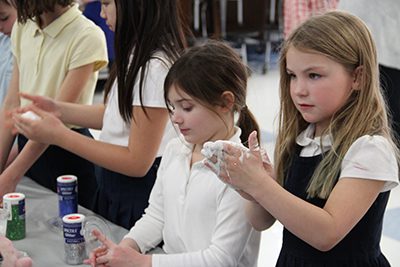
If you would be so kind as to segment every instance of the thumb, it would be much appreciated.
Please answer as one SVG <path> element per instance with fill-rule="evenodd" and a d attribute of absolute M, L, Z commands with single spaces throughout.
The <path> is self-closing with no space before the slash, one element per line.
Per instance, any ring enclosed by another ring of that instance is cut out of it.
<path fill-rule="evenodd" d="M 249 135 L 248 140 L 249 148 L 251 152 L 259 152 L 260 150 L 260 148 L 257 136 L 257 131 L 254 131 Z"/>

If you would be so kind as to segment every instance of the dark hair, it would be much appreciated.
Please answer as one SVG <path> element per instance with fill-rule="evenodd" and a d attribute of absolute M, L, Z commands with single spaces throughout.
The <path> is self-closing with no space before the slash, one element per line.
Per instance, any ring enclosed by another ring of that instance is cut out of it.
<path fill-rule="evenodd" d="M 230 47 L 222 42 L 214 41 L 210 41 L 203 45 L 189 49 L 184 55 L 173 64 L 166 78 L 164 85 L 164 97 L 167 104 L 167 96 L 171 86 L 175 86 L 201 103 L 211 108 L 217 106 L 225 106 L 221 95 L 226 91 L 230 91 L 235 97 L 235 102 L 232 110 L 240 113 L 237 125 L 242 129 L 241 141 L 246 142 L 250 133 L 255 130 L 259 133 L 259 127 L 253 115 L 247 107 L 246 102 L 247 88 L 248 68 L 243 64 L 241 59 L 237 53 Z"/>
<path fill-rule="evenodd" d="M 40 16 L 44 12 L 53 12 L 56 5 L 59 5 L 64 7 L 73 4 L 76 0 L 13 0 L 13 5 L 17 8 L 17 13 L 18 22 L 23 23 L 30 19 L 34 20 Z"/>
<path fill-rule="evenodd" d="M 129 122 L 133 116 L 132 112 L 133 90 L 136 79 L 140 77 L 139 91 L 140 101 L 143 109 L 142 100 L 143 85 L 146 68 L 148 62 L 156 51 L 163 51 L 170 61 L 175 61 L 183 50 L 186 45 L 183 29 L 180 10 L 178 9 L 177 0 L 115 0 L 116 10 L 115 49 L 115 63 L 110 74 L 110 77 L 105 87 L 105 102 L 116 78 L 118 85 L 118 99 L 119 111 L 124 121 Z"/>

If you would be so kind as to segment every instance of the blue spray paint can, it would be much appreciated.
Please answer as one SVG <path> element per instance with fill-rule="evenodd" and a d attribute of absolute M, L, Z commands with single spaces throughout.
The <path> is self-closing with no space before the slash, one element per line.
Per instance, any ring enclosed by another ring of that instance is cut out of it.
<path fill-rule="evenodd" d="M 62 175 L 57 178 L 57 190 L 59 201 L 59 215 L 62 219 L 65 215 L 70 214 L 77 213 L 78 209 L 78 181 L 76 176 L 72 175 Z"/>

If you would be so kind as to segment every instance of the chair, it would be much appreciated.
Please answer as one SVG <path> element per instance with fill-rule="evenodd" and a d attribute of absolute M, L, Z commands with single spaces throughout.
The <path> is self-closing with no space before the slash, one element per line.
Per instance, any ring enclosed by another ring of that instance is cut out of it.
<path fill-rule="evenodd" d="M 220 2 L 221 24 L 221 38 L 227 41 L 237 48 L 243 60 L 247 65 L 248 59 L 248 45 L 254 45 L 258 46 L 258 49 L 265 54 L 262 67 L 262 73 L 266 73 L 270 64 L 270 56 L 272 48 L 271 42 L 275 35 L 280 32 L 280 24 L 278 18 L 280 14 L 281 5 L 281 1 L 275 0 L 250 0 L 244 1 L 240 0 L 215 0 Z M 236 1 L 237 6 L 232 4 Z"/>

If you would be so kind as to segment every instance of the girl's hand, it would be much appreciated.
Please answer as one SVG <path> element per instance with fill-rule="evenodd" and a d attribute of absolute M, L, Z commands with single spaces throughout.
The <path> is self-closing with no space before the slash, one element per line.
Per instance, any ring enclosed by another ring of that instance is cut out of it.
<path fill-rule="evenodd" d="M 259 146 L 257 138 L 257 134 L 255 131 L 250 134 L 248 139 L 249 151 L 242 156 L 242 151 L 232 146 L 224 144 L 224 157 L 223 161 L 224 171 L 221 171 L 220 176 L 221 179 L 235 188 L 242 191 L 247 194 L 241 194 L 244 198 L 252 200 L 250 192 L 258 187 L 262 179 L 266 177 L 274 177 L 273 167 L 269 160 L 268 156 L 265 151 L 262 151 Z"/>
<path fill-rule="evenodd" d="M 32 95 L 20 92 L 20 96 L 23 98 L 30 100 L 32 103 L 31 105 L 21 108 L 18 109 L 18 113 L 23 113 L 29 110 L 30 110 L 32 105 L 52 114 L 59 118 L 60 116 L 61 118 L 61 111 L 56 101 L 48 97 L 40 96 L 36 95 Z"/>
<path fill-rule="evenodd" d="M 2 267 L 30 267 L 32 266 L 32 262 L 31 258 L 27 257 L 23 257 L 19 259 L 18 252 L 14 247 L 11 241 L 8 239 L 2 236 L 0 236 L 0 252 L 3 258 L 3 262 L 1 264 Z"/>
<path fill-rule="evenodd" d="M 141 254 L 132 248 L 118 245 L 113 242 L 105 237 L 102 233 L 97 230 L 93 230 L 92 234 L 103 244 L 103 246 L 95 250 L 91 255 L 90 259 L 84 262 L 94 267 L 95 266 L 120 267 L 151 267 L 151 256 Z"/>
<path fill-rule="evenodd" d="M 41 143 L 50 144 L 55 144 L 57 138 L 60 138 L 60 131 L 67 129 L 61 121 L 55 116 L 51 113 L 45 111 L 33 105 L 26 110 L 31 111 L 37 114 L 41 118 L 34 120 L 23 117 L 18 111 L 14 111 L 13 114 L 14 129 L 13 130 L 25 136 L 30 139 Z"/>

